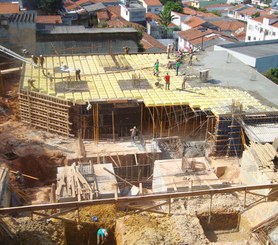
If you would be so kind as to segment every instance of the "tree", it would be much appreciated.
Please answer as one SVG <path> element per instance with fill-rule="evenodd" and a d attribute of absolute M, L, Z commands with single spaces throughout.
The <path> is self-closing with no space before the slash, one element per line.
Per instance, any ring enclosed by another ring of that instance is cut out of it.
<path fill-rule="evenodd" d="M 37 0 L 37 4 L 38 8 L 43 10 L 48 13 L 56 13 L 58 9 L 59 10 L 63 5 L 63 0 Z"/>
<path fill-rule="evenodd" d="M 171 15 L 171 11 L 167 10 L 164 7 L 164 10 L 158 14 L 159 18 L 159 21 L 166 33 L 166 39 L 167 37 L 167 33 L 169 24 L 175 19 L 178 18 L 173 15 Z"/>
<path fill-rule="evenodd" d="M 171 1 L 168 1 L 164 6 L 163 12 L 164 11 L 169 12 L 173 11 L 176 12 L 183 13 L 183 7 L 181 2 L 179 1 L 175 2 Z"/>
<path fill-rule="evenodd" d="M 278 68 L 270 68 L 272 69 L 268 69 L 264 74 L 266 77 L 275 83 L 278 84 Z"/>
<path fill-rule="evenodd" d="M 260 17 L 260 12 L 257 12 L 253 14 L 252 13 L 251 18 L 255 18 Z"/>

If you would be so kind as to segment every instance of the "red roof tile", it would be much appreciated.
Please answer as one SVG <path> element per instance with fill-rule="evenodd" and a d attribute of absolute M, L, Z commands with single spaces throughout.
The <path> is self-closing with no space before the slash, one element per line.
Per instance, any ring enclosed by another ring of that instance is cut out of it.
<path fill-rule="evenodd" d="M 20 12 L 19 9 L 19 3 L 15 3 L 3 2 L 4 3 L 0 3 L 0 14 L 15 14 Z"/>
<path fill-rule="evenodd" d="M 207 9 L 210 8 L 216 8 L 221 7 L 219 8 L 224 7 L 230 7 L 233 5 L 227 4 L 212 4 L 214 5 L 210 5 L 203 7 Z"/>
<path fill-rule="evenodd" d="M 212 24 L 219 27 L 221 31 L 229 31 L 234 32 L 241 28 L 247 29 L 246 28 L 246 23 L 236 20 L 221 20 L 217 21 L 211 21 Z"/>
<path fill-rule="evenodd" d="M 109 11 L 107 12 L 110 12 L 110 15 L 115 17 L 120 16 L 121 16 L 121 7 L 119 6 L 107 6 L 107 8 L 105 8 Z"/>
<path fill-rule="evenodd" d="M 165 46 L 158 41 L 156 39 L 149 35 L 145 32 L 143 32 L 143 36 L 141 42 L 143 46 L 143 47 L 146 51 L 152 48 L 155 48 L 162 49 L 162 51 L 166 51 L 166 46 Z"/>
<path fill-rule="evenodd" d="M 216 15 L 212 13 L 211 13 L 197 12 L 197 16 L 208 18 L 215 18 L 220 17 Z"/>
<path fill-rule="evenodd" d="M 204 36 L 212 33 L 212 30 L 208 29 L 210 30 L 202 31 L 198 30 L 198 29 L 193 28 L 191 29 L 179 32 L 178 35 L 180 37 L 189 41 L 194 40 L 200 38 Z"/>
<path fill-rule="evenodd" d="M 197 11 L 188 7 L 187 7 L 183 8 L 183 10 L 184 14 L 189 15 L 196 15 L 197 13 Z"/>
<path fill-rule="evenodd" d="M 260 12 L 260 9 L 254 8 L 255 7 L 252 7 L 239 11 L 239 13 L 250 16 L 258 12 Z"/>
<path fill-rule="evenodd" d="M 109 20 L 109 16 L 108 15 L 107 10 L 100 10 L 102 11 L 97 11 L 97 17 L 99 21 L 105 21 Z"/>
<path fill-rule="evenodd" d="M 94 3 L 90 0 L 79 0 L 75 2 L 76 4 L 80 6 L 81 5 L 87 3 Z"/>
<path fill-rule="evenodd" d="M 92 0 L 93 3 L 111 3 L 112 1 L 112 3 L 116 2 L 120 3 L 120 0 Z"/>
<path fill-rule="evenodd" d="M 153 20 L 158 21 L 159 20 L 159 16 L 158 15 L 151 12 L 147 12 L 146 15 L 146 21 L 150 21 Z"/>
<path fill-rule="evenodd" d="M 191 27 L 192 28 L 199 26 L 207 21 L 202 20 L 202 19 L 195 16 L 193 16 L 191 17 L 187 20 L 184 20 L 183 23 L 184 23 Z"/>
<path fill-rule="evenodd" d="M 162 3 L 158 0 L 143 0 L 146 4 L 148 6 L 162 6 Z"/>
<path fill-rule="evenodd" d="M 51 24 L 61 24 L 62 22 L 61 16 L 59 15 L 48 15 L 46 16 L 37 16 L 36 21 L 36 23 Z"/>
<path fill-rule="evenodd" d="M 64 0 L 64 6 L 67 11 L 70 11 L 75 9 L 79 9 L 80 7 L 74 2 L 70 0 L 66 0 L 65 2 Z"/>

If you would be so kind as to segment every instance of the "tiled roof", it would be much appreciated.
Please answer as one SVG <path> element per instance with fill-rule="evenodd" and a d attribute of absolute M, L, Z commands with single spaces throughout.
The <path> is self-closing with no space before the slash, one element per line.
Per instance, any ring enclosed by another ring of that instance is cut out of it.
<path fill-rule="evenodd" d="M 51 24 L 61 24 L 62 22 L 61 16 L 59 15 L 48 15 L 46 16 L 37 16 L 36 21 L 36 23 Z"/>
<path fill-rule="evenodd" d="M 195 16 L 190 17 L 188 20 L 184 20 L 183 23 L 184 23 L 192 28 L 199 26 L 206 22 L 207 21 L 202 20 L 202 19 Z"/>
<path fill-rule="evenodd" d="M 188 7 L 187 7 L 183 8 L 183 10 L 184 14 L 189 15 L 196 15 L 197 11 Z"/>
<path fill-rule="evenodd" d="M 129 27 L 134 27 L 136 29 L 145 30 L 145 27 L 141 25 L 136 23 L 130 22 L 126 20 L 120 16 L 116 17 L 115 17 L 111 19 L 107 22 L 109 28 L 110 27 L 118 28 Z"/>
<path fill-rule="evenodd" d="M 151 12 L 147 12 L 146 15 L 146 21 L 156 20 L 157 22 L 159 20 L 159 16 L 158 15 Z"/>
<path fill-rule="evenodd" d="M 229 31 L 233 32 L 239 30 L 237 29 L 244 27 L 242 28 L 246 29 L 246 23 L 236 20 L 221 20 L 217 21 L 211 21 L 212 24 L 219 27 L 221 31 Z"/>
<path fill-rule="evenodd" d="M 147 50 L 153 48 L 157 48 L 163 50 L 161 51 L 166 51 L 166 46 L 165 46 L 158 41 L 153 37 L 149 35 L 145 32 L 143 32 L 143 35 L 141 43 L 142 43 L 144 49 Z"/>
<path fill-rule="evenodd" d="M 237 5 L 229 9 L 230 10 L 234 10 L 234 11 L 244 7 L 244 5 L 240 4 L 238 5 Z"/>
<path fill-rule="evenodd" d="M 97 14 L 97 18 L 100 20 L 109 20 L 109 16 L 108 15 L 107 10 L 100 10 L 102 11 L 98 11 Z"/>
<path fill-rule="evenodd" d="M 256 12 L 260 12 L 260 9 L 254 8 L 255 7 L 251 7 L 240 11 L 238 12 L 245 15 L 249 15 L 250 16 L 256 13 Z"/>
<path fill-rule="evenodd" d="M 205 18 L 215 18 L 220 17 L 216 15 L 212 13 L 211 13 L 197 12 L 197 16 Z"/>
<path fill-rule="evenodd" d="M 116 16 L 120 16 L 121 14 L 121 7 L 119 6 L 107 6 L 107 9 L 110 13 L 110 15 L 116 17 Z"/>
<path fill-rule="evenodd" d="M 70 0 L 66 0 L 65 2 L 64 0 L 64 6 L 67 11 L 70 11 L 75 9 L 79 9 L 80 7 L 74 2 Z"/>
<path fill-rule="evenodd" d="M 89 0 L 79 0 L 75 2 L 77 5 L 81 5 L 87 3 L 93 3 L 93 1 Z"/>
<path fill-rule="evenodd" d="M 0 3 L 0 14 L 16 14 L 20 12 L 19 9 L 19 3 L 15 3 L 3 2 L 4 3 Z"/>
<path fill-rule="evenodd" d="M 212 4 L 214 5 L 210 5 L 203 7 L 207 9 L 212 8 L 216 8 L 221 7 L 219 8 L 224 7 L 232 7 L 232 5 L 228 4 Z"/>
<path fill-rule="evenodd" d="M 146 4 L 148 6 L 162 6 L 161 2 L 158 0 L 143 0 Z"/>
<path fill-rule="evenodd" d="M 272 15 L 268 15 L 264 16 L 261 16 L 251 19 L 257 22 L 263 23 L 263 19 L 265 18 L 266 19 L 277 19 L 278 21 L 278 18 L 276 16 Z"/>
<path fill-rule="evenodd" d="M 212 30 L 209 29 L 205 31 L 201 31 L 197 29 L 193 28 L 191 29 L 179 32 L 178 35 L 180 37 L 184 39 L 189 41 L 193 41 L 197 39 L 205 36 L 212 33 Z"/>

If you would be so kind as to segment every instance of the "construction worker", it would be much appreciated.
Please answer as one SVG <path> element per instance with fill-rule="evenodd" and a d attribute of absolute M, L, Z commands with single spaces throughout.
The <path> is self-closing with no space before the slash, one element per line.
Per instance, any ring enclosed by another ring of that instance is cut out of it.
<path fill-rule="evenodd" d="M 183 79 L 182 86 L 182 90 L 185 90 L 185 87 L 187 79 L 187 75 L 185 72 Z"/>
<path fill-rule="evenodd" d="M 39 57 L 39 63 L 42 68 L 45 60 L 45 59 L 41 54 Z"/>
<path fill-rule="evenodd" d="M 81 71 L 82 70 L 78 69 L 75 71 L 76 75 L 76 81 L 79 81 L 77 80 L 81 81 L 81 76 L 80 75 Z"/>
<path fill-rule="evenodd" d="M 100 228 L 97 232 L 97 245 L 101 245 L 105 243 L 107 241 L 108 235 L 107 229 L 103 228 Z"/>
<path fill-rule="evenodd" d="M 33 55 L 31 55 L 31 57 L 33 61 L 37 66 L 38 63 L 38 57 Z"/>
<path fill-rule="evenodd" d="M 167 72 L 165 76 L 164 75 L 165 84 L 165 88 L 166 90 L 170 90 L 170 76 Z"/>
<path fill-rule="evenodd" d="M 167 47 L 167 59 L 171 58 L 170 57 L 171 48 L 171 44 L 168 44 Z"/>
<path fill-rule="evenodd" d="M 131 143 L 135 143 L 135 138 L 137 134 L 137 129 L 135 125 L 131 130 L 130 128 L 131 136 Z"/>
<path fill-rule="evenodd" d="M 180 60 L 178 59 L 176 63 L 176 76 L 178 76 L 179 69 L 181 64 Z"/>
<path fill-rule="evenodd" d="M 159 61 L 158 58 L 154 65 L 154 75 L 158 76 L 159 74 Z"/>

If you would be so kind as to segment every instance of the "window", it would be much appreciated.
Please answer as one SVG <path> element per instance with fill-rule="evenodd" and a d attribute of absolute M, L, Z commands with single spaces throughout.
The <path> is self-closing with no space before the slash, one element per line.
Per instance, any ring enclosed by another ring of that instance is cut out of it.
<path fill-rule="evenodd" d="M 256 40 L 256 37 L 254 37 L 253 40 Z"/>
<path fill-rule="evenodd" d="M 248 36 L 248 40 L 251 40 L 251 36 Z"/>
<path fill-rule="evenodd" d="M 251 25 L 249 25 L 248 29 L 252 31 L 254 30 L 254 27 Z"/>
<path fill-rule="evenodd" d="M 277 34 L 274 32 L 272 32 L 272 35 L 275 36 Z"/>

